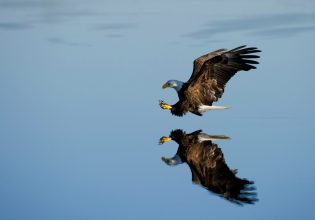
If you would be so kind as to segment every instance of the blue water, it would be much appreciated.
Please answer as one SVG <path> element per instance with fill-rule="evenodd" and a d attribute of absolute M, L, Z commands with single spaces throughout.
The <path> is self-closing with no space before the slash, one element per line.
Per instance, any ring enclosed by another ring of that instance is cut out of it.
<path fill-rule="evenodd" d="M 315 213 L 313 206 L 315 202 L 314 145 L 314 72 L 315 2 L 307 0 L 299 1 L 232 1 L 141 1 L 25 0 L 0 0 L 0 219 L 18 220 L 23 219 L 41 220 L 84 219 L 180 219 L 232 219 L 314 219 Z M 174 91 L 161 89 L 162 84 L 169 79 L 188 80 L 192 70 L 192 60 L 209 51 L 221 48 L 232 48 L 244 44 L 263 50 L 257 70 L 240 72 L 231 80 L 218 104 L 230 106 L 230 110 L 209 112 L 202 117 L 189 114 L 183 118 L 177 118 L 159 108 L 157 100 L 162 99 L 171 104 L 176 102 L 177 96 Z M 238 169 L 238 176 L 255 181 L 259 201 L 253 205 L 238 206 L 209 192 L 191 181 L 191 172 L 186 164 L 170 167 L 160 160 L 162 156 L 171 157 L 176 153 L 177 145 L 173 142 L 159 146 L 158 139 L 174 129 L 182 129 L 189 133 L 201 128 L 207 134 L 227 135 L 232 139 L 215 141 L 223 151 L 228 166 L 232 169 Z"/>

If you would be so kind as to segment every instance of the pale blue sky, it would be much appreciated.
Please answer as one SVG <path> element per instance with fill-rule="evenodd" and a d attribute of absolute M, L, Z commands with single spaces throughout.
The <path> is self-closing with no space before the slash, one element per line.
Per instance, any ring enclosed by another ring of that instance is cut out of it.
<path fill-rule="evenodd" d="M 241 219 L 313 219 L 315 215 L 313 208 L 315 192 L 313 188 L 315 182 L 312 138 L 314 134 L 314 86 L 315 79 L 313 70 L 315 26 L 315 1 L 276 1 L 177 1 L 144 1 L 22 0 L 0 0 L 0 163 L 0 218 L 13 220 L 26 219 L 154 219 L 169 218 L 230 219 L 234 217 Z M 187 80 L 192 70 L 192 60 L 206 52 L 220 48 L 232 48 L 244 44 L 258 47 L 263 51 L 257 70 L 241 72 L 231 80 L 219 104 L 232 107 L 228 111 L 210 112 L 201 117 L 190 115 L 177 119 L 159 108 L 157 100 L 162 99 L 171 104 L 177 100 L 175 91 L 161 89 L 162 84 L 169 79 Z M 224 153 L 228 166 L 239 169 L 239 176 L 255 181 L 260 202 L 253 206 L 238 207 L 193 184 L 188 166 L 168 167 L 160 160 L 161 156 L 173 156 L 177 148 L 175 143 L 157 146 L 158 138 L 177 128 L 190 132 L 200 129 L 209 134 L 222 134 L 230 136 L 232 140 L 216 142 Z"/>

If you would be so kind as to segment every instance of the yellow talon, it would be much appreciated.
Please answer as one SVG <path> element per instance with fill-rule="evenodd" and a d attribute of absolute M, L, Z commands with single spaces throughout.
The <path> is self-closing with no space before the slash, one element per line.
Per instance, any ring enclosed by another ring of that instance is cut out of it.
<path fill-rule="evenodd" d="M 159 104 L 162 109 L 170 109 L 173 107 L 163 101 L 161 100 L 160 99 Z"/>
<path fill-rule="evenodd" d="M 165 143 L 166 142 L 170 141 L 171 139 L 172 141 L 172 138 L 163 136 L 163 137 L 160 138 L 159 143 L 160 145 Z"/>

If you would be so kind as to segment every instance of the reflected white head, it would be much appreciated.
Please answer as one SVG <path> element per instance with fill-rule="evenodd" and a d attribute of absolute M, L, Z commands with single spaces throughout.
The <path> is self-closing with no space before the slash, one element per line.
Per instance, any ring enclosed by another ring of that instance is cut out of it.
<path fill-rule="evenodd" d="M 180 164 L 184 163 L 183 162 L 180 157 L 176 154 L 174 157 L 170 158 L 163 157 L 161 158 L 163 162 L 164 161 L 167 165 L 174 166 Z"/>

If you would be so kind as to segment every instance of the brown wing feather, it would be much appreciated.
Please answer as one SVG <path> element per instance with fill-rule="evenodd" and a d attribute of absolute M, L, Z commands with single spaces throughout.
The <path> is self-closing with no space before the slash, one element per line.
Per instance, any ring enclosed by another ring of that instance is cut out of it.
<path fill-rule="evenodd" d="M 217 56 L 215 56 L 208 60 L 204 62 L 199 72 L 192 77 L 189 84 L 184 92 L 184 95 L 187 100 L 194 108 L 198 108 L 200 104 L 212 105 L 212 103 L 216 101 L 223 96 L 224 90 L 226 84 L 235 73 L 241 70 L 247 71 L 251 69 L 257 68 L 251 64 L 258 64 L 258 62 L 250 59 L 259 58 L 259 56 L 250 54 L 260 52 L 257 48 L 253 47 L 246 48 L 246 46 L 242 46 L 233 49 L 229 51 L 221 51 L 217 52 Z"/>
<path fill-rule="evenodd" d="M 207 54 L 201 56 L 194 60 L 193 64 L 194 64 L 193 70 L 192 74 L 190 78 L 187 82 L 188 83 L 194 80 L 195 76 L 196 77 L 200 70 L 202 66 L 206 61 L 211 59 L 212 58 L 221 54 L 225 51 L 227 50 L 225 49 L 221 49 L 214 51 L 210 52 Z"/>
<path fill-rule="evenodd" d="M 254 182 L 249 180 L 240 178 L 235 175 L 235 170 L 230 169 L 225 160 L 222 149 L 216 144 L 211 141 L 206 141 L 200 142 L 199 138 L 200 130 L 187 134 L 181 130 L 176 130 L 171 132 L 170 137 L 179 144 L 179 146 L 176 154 L 180 157 L 182 161 L 188 164 L 192 174 L 192 181 L 197 184 L 199 184 L 208 190 L 217 194 L 234 203 L 241 205 L 244 203 L 252 204 L 258 200 L 256 196 L 255 187 L 253 186 Z"/>

